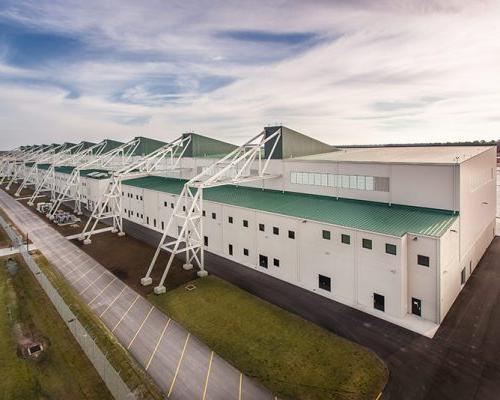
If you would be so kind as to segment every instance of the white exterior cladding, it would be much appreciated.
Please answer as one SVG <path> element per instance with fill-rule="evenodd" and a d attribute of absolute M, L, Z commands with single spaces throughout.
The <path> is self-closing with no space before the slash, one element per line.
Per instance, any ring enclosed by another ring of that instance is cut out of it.
<path fill-rule="evenodd" d="M 459 215 L 451 227 L 440 237 L 417 235 L 409 232 L 401 237 L 391 236 L 225 204 L 204 201 L 204 234 L 208 240 L 207 251 L 223 256 L 245 266 L 273 276 L 323 296 L 372 314 L 421 333 L 429 334 L 444 318 L 463 286 L 463 278 L 467 280 L 494 236 L 495 216 L 495 149 L 485 147 L 483 151 L 461 163 L 445 163 L 335 162 L 304 160 L 271 160 L 269 173 L 281 174 L 279 178 L 247 185 L 263 188 L 320 195 L 457 211 Z M 123 184 L 124 218 L 160 232 L 167 223 L 177 196 L 171 194 Z M 291 183 L 291 172 L 304 172 L 339 175 L 353 175 L 389 178 L 387 190 L 362 190 L 316 185 Z M 215 160 L 208 158 L 186 158 L 181 161 L 182 172 L 169 176 L 188 179 Z M 81 179 L 87 190 L 83 192 L 90 204 L 98 200 L 109 180 Z M 374 309 L 374 294 L 384 295 L 384 311 Z M 330 291 L 319 288 L 319 275 L 330 278 L 331 286 Z M 421 302 L 421 316 L 412 315 L 412 300 Z M 396 255 L 386 253 L 385 244 L 396 245 Z M 418 255 L 428 257 L 429 266 L 418 265 Z M 372 249 L 363 248 L 363 239 L 372 239 Z M 267 269 L 260 266 L 259 256 L 267 256 Z M 341 243 L 341 234 L 350 235 L 350 244 Z M 173 225 L 169 236 L 176 237 L 179 223 Z M 330 231 L 330 240 L 323 239 L 322 230 Z M 264 225 L 264 231 L 259 230 L 259 223 Z M 279 229 L 279 234 L 272 233 L 275 227 Z M 294 232 L 294 238 L 289 237 L 288 231 Z M 248 227 L 243 226 L 243 221 L 248 221 Z"/>

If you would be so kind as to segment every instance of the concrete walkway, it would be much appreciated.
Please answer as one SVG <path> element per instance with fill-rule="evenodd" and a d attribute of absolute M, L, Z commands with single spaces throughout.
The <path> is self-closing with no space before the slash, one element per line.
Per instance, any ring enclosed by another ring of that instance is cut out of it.
<path fill-rule="evenodd" d="M 205 345 L 127 286 L 100 264 L 67 240 L 32 211 L 26 208 L 0 189 L 0 206 L 23 232 L 28 232 L 30 238 L 53 265 L 57 268 L 124 346 L 145 369 L 159 386 L 171 399 L 234 400 L 255 400 L 276 399 L 269 391 L 253 380 L 245 376 L 218 356 Z"/>

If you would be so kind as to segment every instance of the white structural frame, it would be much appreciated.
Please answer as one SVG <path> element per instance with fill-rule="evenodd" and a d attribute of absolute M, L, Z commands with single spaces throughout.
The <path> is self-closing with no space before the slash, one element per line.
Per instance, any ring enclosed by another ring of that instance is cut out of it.
<path fill-rule="evenodd" d="M 182 136 L 171 142 L 157 149 L 139 160 L 128 165 L 114 172 L 107 188 L 98 201 L 79 238 L 85 244 L 91 244 L 91 238 L 94 234 L 109 231 L 116 233 L 120 236 L 124 236 L 123 226 L 122 203 L 122 180 L 147 175 L 154 173 L 162 172 L 156 169 L 162 160 L 167 159 L 166 171 L 171 171 L 179 169 L 180 161 L 192 139 L 190 135 L 184 137 Z M 102 229 L 96 230 L 99 221 L 112 218 L 112 226 Z"/>
<path fill-rule="evenodd" d="M 35 161 L 49 151 L 54 145 L 43 145 L 39 147 L 34 147 L 22 152 L 15 156 L 11 163 L 10 162 L 11 167 L 7 174 L 2 177 L 1 183 L 4 183 L 4 177 L 7 181 L 7 185 L 6 188 L 9 189 L 12 182 L 17 182 L 19 175 L 20 177 L 21 172 L 26 170 L 25 162 Z"/>
<path fill-rule="evenodd" d="M 70 165 L 78 165 L 84 158 L 94 154 L 97 156 L 102 152 L 105 147 L 105 142 L 101 142 L 83 149 L 85 142 L 70 147 L 67 152 L 62 152 L 60 157 L 51 164 L 44 175 L 39 181 L 33 193 L 28 202 L 28 206 L 33 206 L 35 200 L 42 191 L 49 190 L 51 191 L 51 200 L 55 199 L 56 195 L 55 188 L 55 168 L 59 166 Z"/>
<path fill-rule="evenodd" d="M 62 145 L 51 146 L 47 149 L 34 157 L 33 164 L 25 175 L 21 184 L 17 190 L 14 196 L 18 197 L 23 189 L 29 184 L 37 185 L 38 169 L 38 164 L 47 163 L 51 163 L 56 155 L 58 150 L 65 151 L 67 148 L 67 144 L 60 144 Z M 17 176 L 14 176 L 7 186 L 7 189 L 10 189 L 12 182 L 17 181 Z"/>
<path fill-rule="evenodd" d="M 169 259 L 158 285 L 154 289 L 155 294 L 165 293 L 166 289 L 164 285 L 165 280 L 176 254 L 185 253 L 185 259 L 184 270 L 192 269 L 195 261 L 199 269 L 198 276 L 203 277 L 207 275 L 204 265 L 203 220 L 203 189 L 212 187 L 277 178 L 281 175 L 266 174 L 269 163 L 280 139 L 282 132 L 281 127 L 267 137 L 265 131 L 260 133 L 241 146 L 231 152 L 205 169 L 185 184 L 171 215 L 146 274 L 141 280 L 141 285 L 146 286 L 152 283 L 151 274 L 161 250 L 167 250 L 170 254 Z M 176 239 L 165 243 L 173 222 L 177 217 L 184 221 Z M 263 159 L 262 154 L 266 144 L 274 140 L 270 153 L 267 157 Z M 258 163 L 258 169 L 256 174 L 252 174 L 251 165 L 256 159 Z"/>
<path fill-rule="evenodd" d="M 0 185 L 4 183 L 5 178 L 9 176 L 12 172 L 12 169 L 16 162 L 23 159 L 29 152 L 30 148 L 24 151 L 19 147 L 2 154 L 1 158 L 0 175 Z"/>
<path fill-rule="evenodd" d="M 89 161 L 81 163 L 74 168 L 64 184 L 64 188 L 62 189 L 47 215 L 52 220 L 62 204 L 62 203 L 75 200 L 75 205 L 74 209 L 77 215 L 82 215 L 81 200 L 82 196 L 81 191 L 81 171 L 93 167 L 106 168 L 117 159 L 121 165 L 128 163 L 139 143 L 140 139 L 133 139 L 133 140 L 123 144 L 103 154 L 97 153 L 95 158 Z M 103 140 L 103 150 L 107 144 L 107 140 Z M 71 195 L 71 188 L 75 188 L 74 195 Z"/>

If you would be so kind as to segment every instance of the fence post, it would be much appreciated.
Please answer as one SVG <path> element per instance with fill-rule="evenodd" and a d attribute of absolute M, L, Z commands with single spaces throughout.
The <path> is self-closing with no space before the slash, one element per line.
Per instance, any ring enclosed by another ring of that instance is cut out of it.
<path fill-rule="evenodd" d="M 86 355 L 91 362 L 112 395 L 116 400 L 136 399 L 135 394 L 131 391 L 111 364 L 105 355 L 72 311 L 70 305 L 66 303 L 59 293 L 29 253 L 23 244 L 22 237 L 17 234 L 9 224 L 0 216 L 0 224 L 11 240 L 13 244 L 17 244 L 21 255 L 24 260 L 40 285 L 53 304 L 55 308 Z"/>

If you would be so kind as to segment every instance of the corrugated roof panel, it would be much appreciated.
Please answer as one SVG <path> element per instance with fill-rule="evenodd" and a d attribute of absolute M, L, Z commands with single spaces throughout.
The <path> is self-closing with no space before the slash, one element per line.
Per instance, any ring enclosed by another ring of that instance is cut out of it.
<path fill-rule="evenodd" d="M 305 219 L 400 237 L 407 233 L 413 233 L 439 237 L 449 228 L 456 218 L 451 211 L 428 209 L 424 208 L 380 203 L 346 199 L 337 199 L 330 197 L 290 192 L 284 192 L 228 185 L 219 187 L 204 189 L 204 199 L 211 201 L 253 209 Z M 124 181 L 122 184 L 179 195 L 184 185 L 185 180 L 152 176 L 148 176 Z"/>

